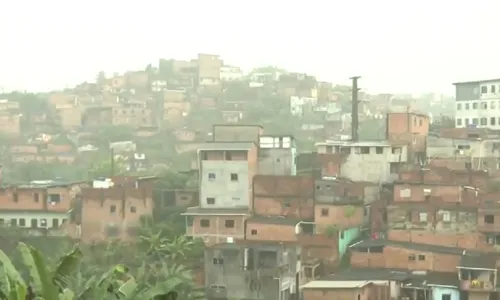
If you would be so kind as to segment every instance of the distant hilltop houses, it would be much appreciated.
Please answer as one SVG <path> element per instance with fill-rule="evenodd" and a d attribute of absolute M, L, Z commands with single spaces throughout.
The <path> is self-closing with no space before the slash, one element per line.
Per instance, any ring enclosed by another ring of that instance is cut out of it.
<path fill-rule="evenodd" d="M 317 80 L 314 75 L 263 66 L 246 73 L 236 66 L 225 63 L 219 55 L 201 54 L 189 60 L 161 59 L 157 65 L 110 76 L 100 71 L 94 82 L 84 82 L 75 87 L 44 94 L 3 94 L 0 101 L 0 158 L 1 164 L 0 223 L 7 234 L 13 227 L 21 238 L 33 236 L 51 240 L 65 236 L 83 245 L 115 244 L 140 254 L 139 237 L 146 227 L 154 235 L 168 225 L 177 235 L 161 241 L 161 250 L 174 240 L 181 246 L 197 244 L 197 256 L 185 259 L 193 280 L 209 300 L 240 299 L 314 300 L 318 299 L 399 300 L 448 300 L 496 298 L 500 242 L 500 226 L 496 227 L 500 169 L 500 134 L 495 130 L 500 122 L 495 112 L 500 108 L 500 80 L 457 83 L 455 99 L 437 94 L 371 94 L 363 88 L 363 77 L 349 87 Z"/>

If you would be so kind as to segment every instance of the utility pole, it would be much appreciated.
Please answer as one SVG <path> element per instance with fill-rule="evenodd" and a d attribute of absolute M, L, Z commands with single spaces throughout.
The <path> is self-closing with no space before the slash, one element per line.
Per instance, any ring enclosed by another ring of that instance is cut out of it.
<path fill-rule="evenodd" d="M 110 160 L 111 158 L 110 165 L 110 177 L 113 177 L 114 175 L 115 164 L 114 149 L 115 148 L 111 147 L 111 151 L 110 156 L 111 154 Z"/>
<path fill-rule="evenodd" d="M 351 123 L 351 140 L 356 143 L 359 139 L 358 131 L 359 127 L 359 119 L 358 106 L 359 102 L 358 95 L 358 91 L 360 90 L 358 87 L 358 79 L 361 77 L 359 76 L 349 78 L 352 80 L 352 109 L 351 118 L 352 122 Z"/>

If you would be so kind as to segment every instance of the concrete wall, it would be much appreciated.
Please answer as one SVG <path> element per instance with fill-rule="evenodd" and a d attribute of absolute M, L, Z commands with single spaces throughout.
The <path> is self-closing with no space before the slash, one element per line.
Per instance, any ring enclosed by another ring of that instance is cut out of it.
<path fill-rule="evenodd" d="M 338 176 L 344 177 L 354 181 L 377 182 L 375 183 L 386 182 L 393 182 L 397 177 L 395 170 L 391 175 L 391 163 L 399 163 L 406 162 L 408 158 L 408 150 L 406 146 L 393 147 L 385 145 L 368 145 L 365 143 L 360 143 L 359 145 L 355 144 L 337 145 L 325 145 L 321 144 L 317 146 L 318 153 L 339 153 L 342 157 L 342 164 Z"/>
<path fill-rule="evenodd" d="M 250 203 L 249 198 L 249 165 L 248 161 L 207 161 L 201 161 L 200 206 L 204 208 L 225 208 L 248 207 Z M 215 204 L 207 204 L 207 198 L 215 198 Z M 237 174 L 238 181 L 232 180 L 232 174 Z"/>
<path fill-rule="evenodd" d="M 290 288 L 295 280 L 295 276 L 297 272 L 297 256 L 298 250 L 294 247 L 285 248 L 278 246 L 265 245 L 248 247 L 247 250 L 241 246 L 231 245 L 227 244 L 222 247 L 212 248 L 205 249 L 205 280 L 209 295 L 216 290 L 210 287 L 216 286 L 225 288 L 226 298 L 231 299 L 281 299 L 280 295 L 282 291 Z M 281 272 L 277 271 L 278 265 L 287 265 Z"/>
<path fill-rule="evenodd" d="M 406 149 L 404 146 L 401 151 L 401 155 L 391 153 L 391 148 L 385 148 L 384 154 L 375 154 L 372 152 L 369 154 L 358 154 L 353 152 L 346 156 L 345 162 L 342 165 L 339 176 L 348 178 L 354 181 L 381 182 L 391 182 L 395 180 L 398 174 L 392 173 L 391 175 L 390 163 L 405 162 L 406 160 Z"/>
<path fill-rule="evenodd" d="M 444 295 L 448 295 L 447 294 L 451 296 L 450 300 L 459 300 L 460 298 L 460 293 L 457 288 L 437 287 L 433 287 L 432 290 L 432 300 L 442 300 Z"/>
<path fill-rule="evenodd" d="M 262 149 L 262 147 L 259 151 L 258 168 L 258 173 L 265 175 L 296 175 L 296 169 L 295 156 L 293 148 L 283 149 Z"/>
<path fill-rule="evenodd" d="M 61 226 L 63 222 L 67 221 L 69 217 L 69 213 L 45 212 L 42 211 L 38 212 L 25 212 L 27 211 L 9 212 L 4 211 L 0 213 L 0 220 L 6 224 L 15 219 L 18 227 L 25 228 L 30 228 L 32 224 L 33 220 L 36 220 L 36 228 L 57 228 Z M 45 226 L 42 226 L 42 222 L 45 222 Z M 24 221 L 24 225 L 20 224 Z M 57 227 L 53 226 L 57 223 Z"/>

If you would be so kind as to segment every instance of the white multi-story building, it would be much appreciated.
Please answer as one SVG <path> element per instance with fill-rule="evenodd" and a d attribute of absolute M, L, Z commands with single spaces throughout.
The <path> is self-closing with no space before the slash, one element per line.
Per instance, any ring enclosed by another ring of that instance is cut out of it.
<path fill-rule="evenodd" d="M 493 79 L 489 80 L 475 81 L 454 83 L 455 87 L 455 96 L 456 100 L 455 111 L 455 125 L 457 128 L 470 127 L 500 129 L 500 79 Z"/>
<path fill-rule="evenodd" d="M 223 81 L 237 81 L 242 80 L 244 75 L 242 71 L 239 67 L 225 66 L 221 66 L 220 69 L 220 80 Z"/>

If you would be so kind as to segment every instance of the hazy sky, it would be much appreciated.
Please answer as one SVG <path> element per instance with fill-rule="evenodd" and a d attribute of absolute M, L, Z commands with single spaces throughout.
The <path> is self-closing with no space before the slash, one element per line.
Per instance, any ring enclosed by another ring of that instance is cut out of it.
<path fill-rule="evenodd" d="M 409 1 L 401 0 L 355 1 L 324 0 L 292 1 L 262 0 L 244 1 L 214 0 L 210 1 L 192 0 L 173 1 L 57 0 L 34 1 L 16 0 L 3 5 L 0 20 L 0 86 L 9 89 L 45 90 L 61 88 L 86 80 L 93 80 L 100 69 L 110 73 L 145 67 L 150 62 L 157 63 L 158 58 L 192 58 L 199 52 L 220 54 L 226 63 L 239 65 L 247 69 L 259 65 L 278 65 L 290 70 L 311 73 L 322 79 L 341 83 L 354 74 L 363 76 L 360 85 L 374 92 L 391 92 L 448 91 L 454 81 L 500 77 L 500 0 L 454 1 L 431 0 Z"/>

